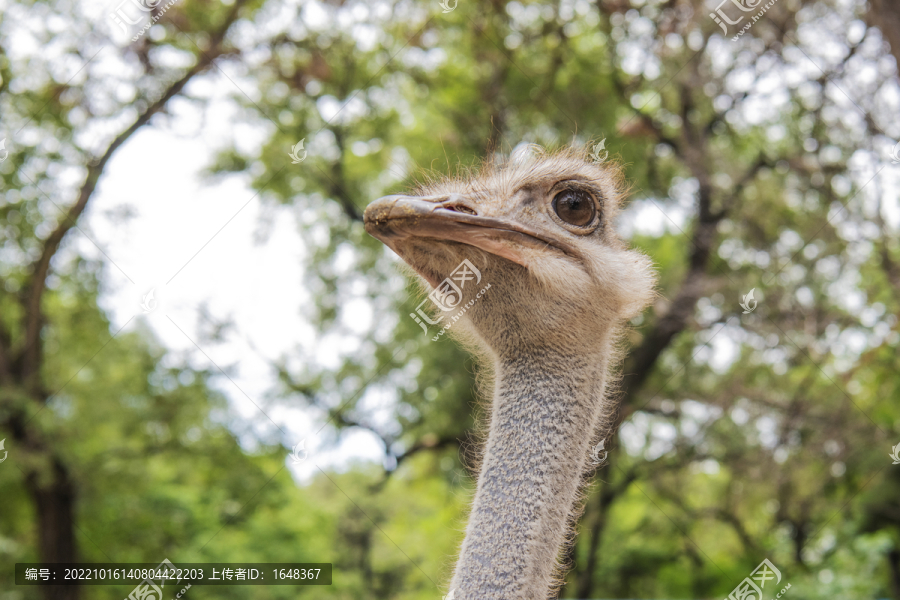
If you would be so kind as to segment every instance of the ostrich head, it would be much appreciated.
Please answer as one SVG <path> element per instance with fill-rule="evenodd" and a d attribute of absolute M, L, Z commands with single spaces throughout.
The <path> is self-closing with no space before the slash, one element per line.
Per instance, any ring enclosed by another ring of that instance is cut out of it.
<path fill-rule="evenodd" d="M 482 282 L 462 288 L 464 311 L 454 309 L 453 332 L 461 333 L 489 359 L 495 379 L 489 424 L 472 511 L 451 586 L 458 600 L 545 600 L 560 583 L 560 553 L 575 519 L 591 441 L 612 426 L 615 403 L 606 392 L 609 368 L 613 363 L 617 336 L 625 320 L 637 314 L 650 302 L 655 275 L 645 255 L 627 248 L 615 232 L 613 222 L 623 199 L 622 178 L 617 167 L 590 162 L 585 149 L 566 148 L 549 154 L 533 147 L 506 160 L 490 161 L 469 177 L 435 180 L 418 187 L 415 196 L 389 196 L 373 202 L 365 211 L 366 230 L 391 248 L 431 287 L 438 287 L 466 259 L 479 270 Z"/>
<path fill-rule="evenodd" d="M 651 300 L 654 277 L 648 258 L 627 248 L 615 232 L 613 223 L 623 201 L 622 174 L 616 166 L 593 164 L 584 149 L 567 148 L 548 154 L 533 146 L 507 160 L 493 160 L 472 176 L 438 180 L 422 184 L 413 196 L 387 196 L 372 203 L 365 211 L 365 229 L 396 252 L 430 287 L 435 287 L 465 259 L 476 265 L 492 288 L 468 310 L 459 328 L 475 335 L 483 348 L 498 353 L 517 350 L 520 345 L 581 345 L 595 339 L 597 330 L 639 314 Z"/>

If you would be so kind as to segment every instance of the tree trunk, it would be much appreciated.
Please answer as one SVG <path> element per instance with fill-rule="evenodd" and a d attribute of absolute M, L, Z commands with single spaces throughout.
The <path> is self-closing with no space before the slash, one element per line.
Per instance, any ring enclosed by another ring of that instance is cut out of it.
<path fill-rule="evenodd" d="M 598 562 L 598 550 L 606 522 L 608 503 L 604 502 L 603 494 L 601 492 L 597 506 L 593 512 L 593 519 L 589 529 L 587 558 L 585 567 L 578 576 L 576 583 L 576 597 L 581 598 L 590 598 L 594 595 L 595 573 Z"/>
<path fill-rule="evenodd" d="M 881 30 L 883 36 L 890 45 L 891 51 L 897 62 L 898 69 L 900 69 L 900 6 L 896 0 L 869 0 L 869 25 L 877 27 Z"/>
<path fill-rule="evenodd" d="M 900 600 L 900 550 L 894 549 L 888 552 L 887 556 L 891 580 L 891 585 L 892 595 L 896 600 Z"/>
<path fill-rule="evenodd" d="M 39 561 L 47 563 L 77 562 L 74 529 L 74 517 L 75 489 L 68 470 L 58 459 L 53 459 L 51 473 L 30 472 L 26 478 L 26 485 L 34 503 L 37 515 Z M 48 586 L 42 588 L 44 600 L 78 600 L 80 586 Z"/>

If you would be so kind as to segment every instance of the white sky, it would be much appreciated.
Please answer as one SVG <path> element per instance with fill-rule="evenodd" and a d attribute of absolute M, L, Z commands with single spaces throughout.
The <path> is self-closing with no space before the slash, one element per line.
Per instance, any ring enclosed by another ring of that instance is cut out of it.
<path fill-rule="evenodd" d="M 268 362 L 293 353 L 298 345 L 310 350 L 316 333 L 307 320 L 309 297 L 301 285 L 306 252 L 296 224 L 293 207 L 266 207 L 273 214 L 271 229 L 254 242 L 264 208 L 244 175 L 232 176 L 212 186 L 198 174 L 211 163 L 216 148 L 232 133 L 221 125 L 230 122 L 226 103 L 213 103 L 203 131 L 194 139 L 175 135 L 174 131 L 194 130 L 201 117 L 192 104 L 174 102 L 173 117 L 142 130 L 120 149 L 109 164 L 81 224 L 111 260 L 104 260 L 107 286 L 99 302 L 109 313 L 114 332 L 134 317 L 125 330 L 132 330 L 144 319 L 160 342 L 178 356 L 187 351 L 192 366 L 198 368 L 235 366 L 233 382 L 221 376 L 216 387 L 226 394 L 238 415 L 272 429 L 253 402 L 261 406 L 276 381 Z M 291 468 L 301 480 L 316 471 L 314 463 L 325 469 L 345 465 L 353 458 L 381 460 L 382 450 L 377 438 L 365 432 L 347 432 L 336 451 L 316 452 L 322 441 L 314 435 L 322 421 L 298 403 L 295 410 L 266 411 L 287 434 L 283 442 L 289 447 L 305 438 L 309 459 Z M 222 344 L 202 343 L 198 331 L 199 308 L 204 302 L 215 319 L 232 319 L 235 325 Z M 95 245 L 76 232 L 72 235 L 78 252 L 90 257 L 101 257 Z M 135 217 L 119 225 L 107 213 L 130 206 Z M 148 315 L 140 308 L 144 297 L 152 289 L 159 306 Z M 322 359 L 337 350 L 321 346 L 315 350 Z M 217 78 L 221 98 L 228 91 Z M 253 447 L 250 438 L 241 441 L 247 447 Z M 191 341 L 200 343 L 202 353 Z"/>

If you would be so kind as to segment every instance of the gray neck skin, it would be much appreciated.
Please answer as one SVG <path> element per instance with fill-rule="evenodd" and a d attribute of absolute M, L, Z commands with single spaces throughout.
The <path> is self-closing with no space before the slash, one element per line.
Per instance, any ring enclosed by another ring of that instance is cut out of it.
<path fill-rule="evenodd" d="M 590 443 L 604 412 L 604 393 L 608 364 L 608 334 L 594 339 L 590 348 L 577 351 L 543 348 L 501 358 L 496 365 L 496 383 L 489 434 L 472 509 L 460 555 L 451 584 L 454 600 L 545 600 L 549 595 L 560 549 L 566 538 L 569 514 L 575 503 L 587 461 Z"/>

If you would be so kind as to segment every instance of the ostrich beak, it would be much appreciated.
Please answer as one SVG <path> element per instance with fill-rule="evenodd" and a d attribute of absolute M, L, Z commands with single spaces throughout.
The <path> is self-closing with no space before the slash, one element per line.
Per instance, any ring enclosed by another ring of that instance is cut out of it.
<path fill-rule="evenodd" d="M 430 238 L 467 244 L 504 258 L 528 268 L 536 253 L 522 251 L 528 249 L 544 251 L 549 247 L 570 256 L 577 257 L 581 254 L 570 244 L 564 240 L 551 238 L 535 230 L 510 220 L 478 215 L 475 203 L 460 195 L 453 195 L 430 198 L 396 195 L 383 197 L 371 203 L 364 212 L 364 220 L 366 231 L 392 249 L 409 263 L 403 249 L 403 242 L 411 238 Z M 429 282 L 436 285 L 427 274 L 422 273 Z"/>

